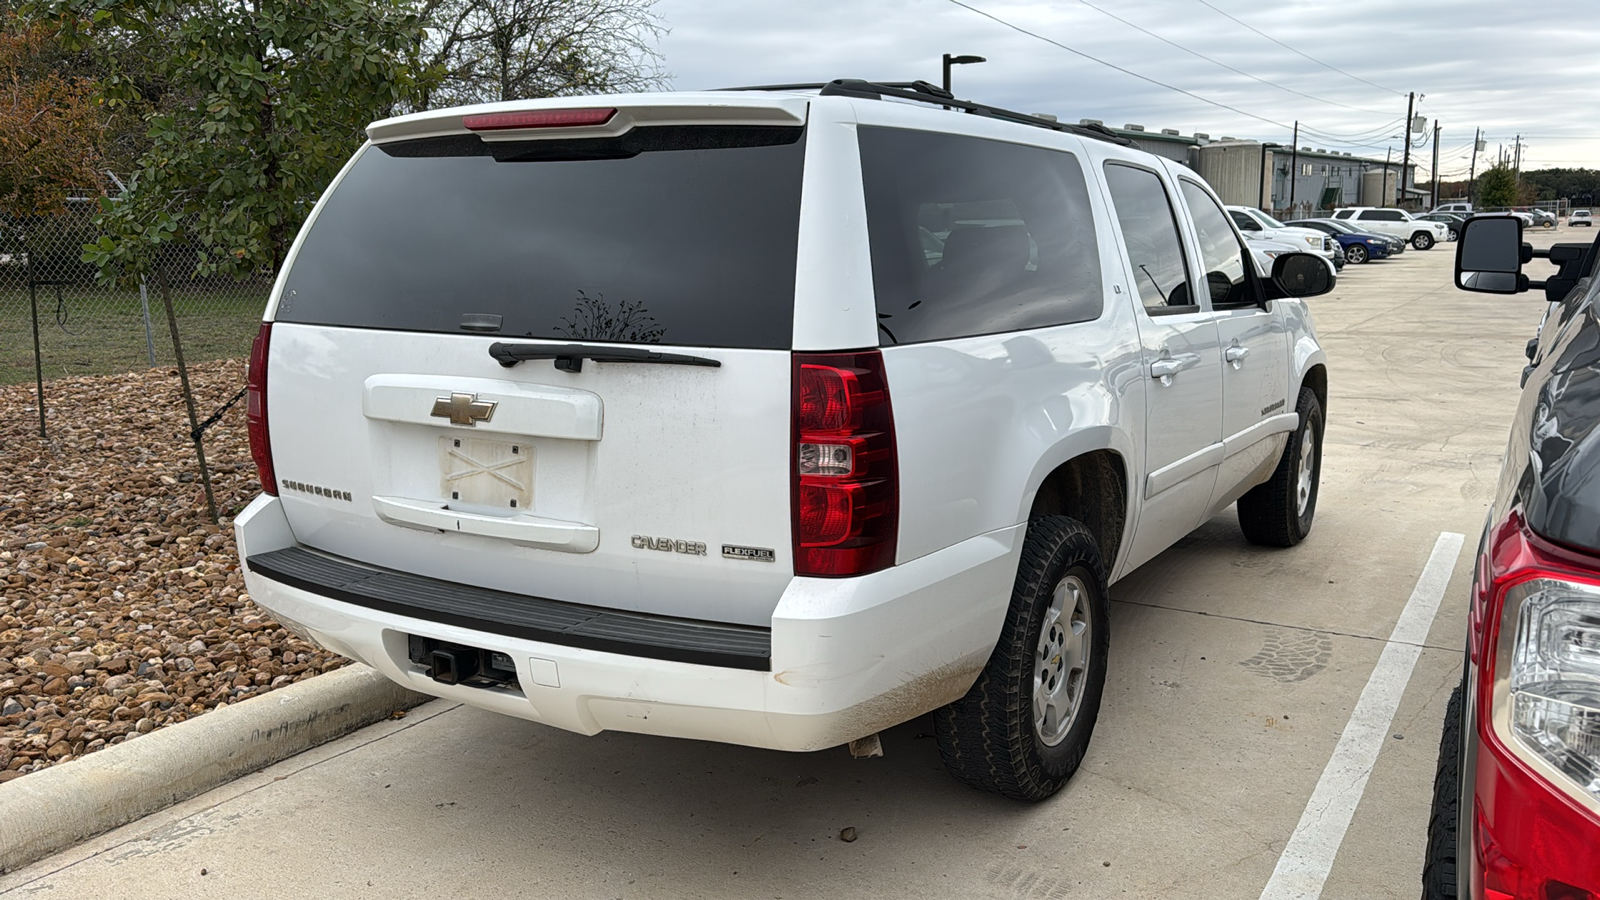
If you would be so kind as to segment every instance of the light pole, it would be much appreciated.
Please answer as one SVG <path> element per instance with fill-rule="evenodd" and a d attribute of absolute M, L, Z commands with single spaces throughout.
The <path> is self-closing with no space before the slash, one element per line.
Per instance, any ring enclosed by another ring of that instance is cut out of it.
<path fill-rule="evenodd" d="M 955 65 L 974 64 L 987 62 L 986 58 L 974 55 L 953 55 L 945 53 L 942 58 L 943 77 L 942 86 L 947 93 L 951 91 L 951 67 Z"/>

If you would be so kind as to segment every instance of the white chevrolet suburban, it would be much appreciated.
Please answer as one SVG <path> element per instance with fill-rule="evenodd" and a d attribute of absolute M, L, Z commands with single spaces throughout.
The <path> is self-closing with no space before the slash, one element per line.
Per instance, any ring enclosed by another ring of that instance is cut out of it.
<path fill-rule="evenodd" d="M 539 100 L 430 111 L 379 122 L 309 215 L 275 284 L 250 362 L 247 418 L 264 491 L 235 521 L 250 596 L 290 630 L 423 692 L 589 735 L 609 729 L 801 751 L 868 742 L 878 731 L 933 711 L 942 757 L 958 779 L 1015 798 L 1042 799 L 1079 766 L 1095 722 L 1108 666 L 1108 585 L 1236 502 L 1245 538 L 1288 547 L 1308 534 L 1315 510 L 1328 381 L 1304 297 L 1326 291 L 1331 277 L 1320 257 L 1287 253 L 1260 274 L 1215 196 L 1195 174 L 1108 134 L 954 99 L 934 86 L 838 81 L 826 85 Z"/>

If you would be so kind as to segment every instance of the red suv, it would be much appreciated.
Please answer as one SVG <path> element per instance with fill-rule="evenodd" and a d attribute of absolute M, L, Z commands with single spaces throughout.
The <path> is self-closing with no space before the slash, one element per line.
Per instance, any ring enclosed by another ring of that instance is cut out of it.
<path fill-rule="evenodd" d="M 1543 287 L 1550 304 L 1536 338 L 1528 343 L 1529 361 L 1499 485 L 1477 556 L 1463 677 L 1446 710 L 1424 876 L 1424 900 L 1600 900 L 1600 316 L 1599 241 L 1534 251 L 1521 241 L 1522 222 L 1510 215 L 1469 218 L 1458 240 L 1456 284 L 1466 290 L 1507 294 Z M 1548 257 L 1561 271 L 1544 283 L 1530 283 L 1520 267 L 1535 256 Z"/>

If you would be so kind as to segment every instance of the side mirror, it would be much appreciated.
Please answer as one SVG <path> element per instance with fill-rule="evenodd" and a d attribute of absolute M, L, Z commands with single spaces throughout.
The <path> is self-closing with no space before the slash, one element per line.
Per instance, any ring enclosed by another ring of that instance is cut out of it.
<path fill-rule="evenodd" d="M 1521 274 L 1521 265 L 1531 257 L 1531 249 L 1522 243 L 1523 222 L 1514 216 L 1477 216 L 1467 220 L 1459 230 L 1455 269 L 1455 285 L 1460 289 L 1477 292 L 1511 294 L 1526 291 L 1529 286 L 1528 278 Z"/>
<path fill-rule="evenodd" d="M 1336 280 L 1329 264 L 1322 257 L 1307 253 L 1286 253 L 1274 259 L 1267 299 L 1312 297 L 1325 294 L 1333 289 Z"/>

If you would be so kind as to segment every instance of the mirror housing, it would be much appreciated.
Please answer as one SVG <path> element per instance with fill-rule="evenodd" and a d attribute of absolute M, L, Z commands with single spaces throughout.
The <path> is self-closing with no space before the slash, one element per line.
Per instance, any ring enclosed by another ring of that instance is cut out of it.
<path fill-rule="evenodd" d="M 1522 265 L 1532 258 L 1532 247 L 1522 242 L 1523 221 L 1513 216 L 1491 215 L 1470 217 L 1461 227 L 1458 235 L 1455 271 L 1456 288 L 1469 291 L 1502 294 L 1515 294 L 1529 289 L 1529 279 L 1521 273 Z"/>
<path fill-rule="evenodd" d="M 1335 276 L 1329 263 L 1317 255 L 1297 252 L 1280 255 L 1273 261 L 1272 274 L 1266 285 L 1267 299 L 1298 298 L 1317 296 L 1330 292 L 1335 284 Z"/>

